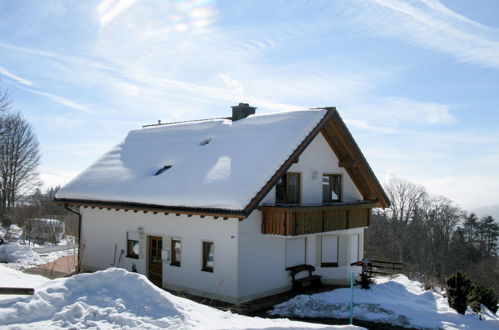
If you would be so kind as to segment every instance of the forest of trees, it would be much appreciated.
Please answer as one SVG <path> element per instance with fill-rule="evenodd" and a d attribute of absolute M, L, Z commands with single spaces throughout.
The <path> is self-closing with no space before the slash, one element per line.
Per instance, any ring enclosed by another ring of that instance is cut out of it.
<path fill-rule="evenodd" d="M 419 279 L 428 285 L 441 285 L 445 284 L 445 278 L 456 271 L 462 270 L 475 280 L 499 293 L 499 260 L 497 252 L 497 241 L 499 234 L 499 226 L 491 216 L 479 218 L 474 213 L 468 214 L 447 198 L 429 194 L 424 187 L 401 179 L 393 178 L 384 188 L 391 201 L 391 207 L 384 210 L 378 210 L 373 213 L 371 226 L 365 232 L 365 249 L 367 258 L 403 262 L 404 272 L 410 277 Z"/>
<path fill-rule="evenodd" d="M 29 220 L 36 218 L 47 218 L 61 220 L 66 222 L 66 231 L 73 235 L 77 236 L 77 222 L 74 215 L 55 203 L 53 198 L 58 188 L 50 188 L 42 193 L 39 188 L 41 184 L 38 171 L 41 154 L 38 140 L 30 124 L 25 120 L 21 114 L 13 111 L 13 103 L 7 92 L 0 90 L 0 224 L 5 228 L 9 228 L 12 223 L 25 228 L 24 235 L 29 236 Z"/>

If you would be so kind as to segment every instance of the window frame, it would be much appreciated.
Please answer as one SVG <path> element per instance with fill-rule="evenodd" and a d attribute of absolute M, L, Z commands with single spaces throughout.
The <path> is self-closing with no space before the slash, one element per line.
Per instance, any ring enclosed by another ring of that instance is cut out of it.
<path fill-rule="evenodd" d="M 277 185 L 280 183 L 276 183 L 275 187 L 276 191 L 275 198 L 275 203 L 278 204 L 300 204 L 301 202 L 301 173 L 299 172 L 288 172 L 284 174 L 277 180 L 284 180 L 284 200 L 279 200 L 278 197 L 278 190 Z M 297 179 L 297 200 L 291 200 L 290 195 L 290 186 L 289 181 L 290 183 L 289 177 L 290 177 L 294 175 Z"/>
<path fill-rule="evenodd" d="M 172 238 L 174 239 L 171 239 L 171 258 L 170 265 L 173 266 L 177 267 L 181 267 L 181 258 L 182 244 L 181 239 L 176 238 Z M 177 261 L 176 254 L 175 243 L 177 243 L 178 242 L 180 246 L 180 259 L 178 260 Z"/>
<path fill-rule="evenodd" d="M 341 174 L 329 173 L 323 173 L 322 176 L 322 188 L 324 189 L 324 177 L 328 177 L 329 181 L 328 182 L 328 197 L 326 200 L 324 197 L 324 191 L 323 189 L 322 192 L 322 199 L 323 203 L 331 203 L 340 202 L 342 201 L 343 187 L 343 175 Z M 332 187 L 331 180 L 333 177 L 337 177 L 339 181 L 339 186 L 338 199 L 331 199 Z"/>
<path fill-rule="evenodd" d="M 130 232 L 127 232 L 126 235 L 127 241 L 127 245 L 126 243 L 127 248 L 126 250 L 127 252 L 126 257 L 128 258 L 139 259 L 140 247 L 140 241 L 138 240 L 130 239 L 129 236 Z M 139 245 L 139 253 L 135 254 L 133 251 L 133 243 L 131 242 L 137 242 L 135 243 Z"/>
<path fill-rule="evenodd" d="M 214 253 L 215 255 L 214 246 L 214 242 L 212 241 L 202 241 L 202 266 L 201 270 L 206 272 L 210 272 L 213 273 L 214 271 Z M 208 266 L 210 251 L 211 251 L 213 255 L 212 266 Z M 206 246 L 211 246 L 211 249 L 206 249 L 205 245 Z"/>
<path fill-rule="evenodd" d="M 339 262 L 338 264 L 339 258 L 339 250 L 340 244 L 339 246 L 340 236 L 338 235 L 322 235 L 321 238 L 321 258 L 320 256 L 321 266 L 322 268 L 335 267 L 339 267 Z M 323 241 L 324 237 L 336 237 L 336 246 L 337 244 L 336 251 L 336 262 L 324 262 L 323 259 Z"/>

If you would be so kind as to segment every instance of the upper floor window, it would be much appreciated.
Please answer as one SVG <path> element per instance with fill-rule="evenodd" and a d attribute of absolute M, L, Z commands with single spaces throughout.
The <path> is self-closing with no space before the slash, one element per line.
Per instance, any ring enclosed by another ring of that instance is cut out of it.
<path fill-rule="evenodd" d="M 295 204 L 300 204 L 300 188 L 301 182 L 300 177 L 300 173 L 286 173 L 280 178 L 279 178 L 276 184 L 276 203 Z"/>
<path fill-rule="evenodd" d="M 341 201 L 341 175 L 333 174 L 324 174 L 322 179 L 323 191 L 323 202 L 334 202 Z"/>

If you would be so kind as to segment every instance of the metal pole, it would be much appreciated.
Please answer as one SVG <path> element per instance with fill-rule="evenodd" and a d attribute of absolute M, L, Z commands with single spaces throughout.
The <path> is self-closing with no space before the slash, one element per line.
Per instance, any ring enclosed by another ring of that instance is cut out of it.
<path fill-rule="evenodd" d="M 350 286 L 351 291 L 350 302 L 350 316 L 349 321 L 350 319 L 350 325 L 353 325 L 353 287 L 354 277 L 354 273 L 355 272 L 351 271 Z"/>

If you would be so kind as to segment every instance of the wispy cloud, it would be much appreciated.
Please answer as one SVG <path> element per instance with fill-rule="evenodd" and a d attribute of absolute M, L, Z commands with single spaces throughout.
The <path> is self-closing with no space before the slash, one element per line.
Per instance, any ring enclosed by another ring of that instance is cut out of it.
<path fill-rule="evenodd" d="M 482 25 L 454 12 L 436 0 L 425 0 L 410 2 L 398 0 L 369 0 L 366 4 L 369 10 L 358 16 L 359 20 L 370 25 L 373 31 L 398 38 L 403 41 L 439 52 L 451 55 L 459 61 L 476 64 L 486 67 L 493 67 L 499 70 L 499 30 Z"/>
<path fill-rule="evenodd" d="M 99 17 L 100 24 L 104 27 L 115 19 L 120 15 L 127 11 L 135 2 L 135 0 L 102 0 L 98 6 L 97 5 L 97 10 L 100 16 Z"/>
<path fill-rule="evenodd" d="M 76 110 L 87 113 L 94 113 L 97 112 L 91 109 L 86 106 L 63 97 L 50 93 L 42 91 L 29 88 L 24 88 L 23 86 L 23 89 L 31 93 L 41 95 L 47 97 L 53 101 L 55 102 Z"/>
<path fill-rule="evenodd" d="M 382 123 L 386 126 L 396 126 L 409 123 L 421 126 L 427 125 L 448 124 L 452 124 L 457 122 L 457 118 L 452 114 L 450 105 L 443 104 L 435 102 L 425 102 L 399 97 L 382 97 L 375 95 L 366 94 L 361 101 L 354 101 L 349 103 L 347 109 L 351 115 L 355 115 L 359 118 L 363 118 L 375 123 Z"/>
<path fill-rule="evenodd" d="M 34 84 L 30 81 L 19 76 L 14 74 L 6 69 L 4 67 L 0 66 L 0 75 L 2 75 L 13 80 L 18 83 L 23 85 L 27 85 L 30 86 Z"/>

